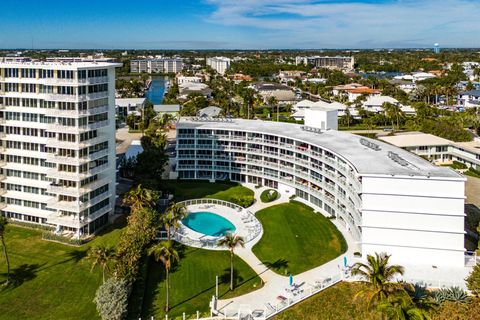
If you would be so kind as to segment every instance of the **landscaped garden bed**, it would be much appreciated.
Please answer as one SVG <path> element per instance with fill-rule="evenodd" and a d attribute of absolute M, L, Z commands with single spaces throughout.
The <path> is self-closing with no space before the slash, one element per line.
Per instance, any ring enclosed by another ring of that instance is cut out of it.
<path fill-rule="evenodd" d="M 265 203 L 268 203 L 277 200 L 279 197 L 279 192 L 273 189 L 267 189 L 262 192 L 260 196 L 260 200 Z"/>

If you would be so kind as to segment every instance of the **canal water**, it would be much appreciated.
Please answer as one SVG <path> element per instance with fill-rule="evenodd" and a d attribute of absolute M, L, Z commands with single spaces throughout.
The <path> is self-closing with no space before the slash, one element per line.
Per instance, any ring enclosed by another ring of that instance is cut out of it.
<path fill-rule="evenodd" d="M 168 82 L 168 79 L 164 77 L 153 77 L 149 88 L 145 94 L 145 97 L 148 99 L 155 105 L 161 104 L 162 102 L 165 91 L 165 85 L 167 80 Z"/>

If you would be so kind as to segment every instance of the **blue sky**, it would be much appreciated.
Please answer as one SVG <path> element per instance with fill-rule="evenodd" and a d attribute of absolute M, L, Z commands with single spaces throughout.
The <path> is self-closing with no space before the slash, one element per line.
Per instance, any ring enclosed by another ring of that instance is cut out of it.
<path fill-rule="evenodd" d="M 141 0 L 131 1 L 117 0 L 89 1 L 61 0 L 23 0 L 20 6 L 18 0 L 1 0 L 0 21 L 0 48 L 31 48 L 33 43 L 33 48 L 90 48 L 119 49 L 124 48 L 171 49 L 247 49 L 292 48 L 382 48 L 429 47 L 437 41 L 444 47 L 480 47 L 480 0 L 252 0 Z"/>

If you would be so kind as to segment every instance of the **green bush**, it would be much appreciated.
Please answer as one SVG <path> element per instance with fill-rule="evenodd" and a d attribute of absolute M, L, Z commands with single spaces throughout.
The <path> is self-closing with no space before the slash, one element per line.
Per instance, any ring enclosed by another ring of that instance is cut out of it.
<path fill-rule="evenodd" d="M 234 203 L 245 208 L 250 207 L 254 202 L 254 197 L 252 196 L 231 196 L 227 201 Z"/>
<path fill-rule="evenodd" d="M 473 168 L 469 168 L 465 173 L 465 175 L 471 176 L 473 177 L 480 178 L 480 170 L 475 169 Z"/>
<path fill-rule="evenodd" d="M 451 167 L 454 169 L 460 170 L 465 169 L 467 169 L 467 166 L 465 164 L 458 161 L 453 161 L 453 163 Z"/>
<path fill-rule="evenodd" d="M 52 231 L 55 229 L 54 227 L 45 225 L 28 222 L 20 221 L 9 219 L 9 223 L 16 226 L 27 228 L 42 230 L 47 231 Z"/>
<path fill-rule="evenodd" d="M 85 239 L 77 239 L 65 237 L 61 235 L 58 235 L 52 232 L 45 232 L 41 235 L 43 240 L 54 241 L 70 245 L 79 246 L 83 245 L 85 243 L 89 241 Z"/>
<path fill-rule="evenodd" d="M 97 310 L 102 319 L 117 320 L 121 320 L 125 318 L 127 314 L 128 301 L 128 297 L 131 290 L 131 285 L 124 279 L 119 279 L 112 277 L 99 287 L 95 295 L 94 301 L 97 307 Z"/>
<path fill-rule="evenodd" d="M 271 202 L 279 198 L 279 194 L 276 190 L 272 189 L 267 189 L 262 192 L 260 196 L 260 200 L 265 203 Z"/>

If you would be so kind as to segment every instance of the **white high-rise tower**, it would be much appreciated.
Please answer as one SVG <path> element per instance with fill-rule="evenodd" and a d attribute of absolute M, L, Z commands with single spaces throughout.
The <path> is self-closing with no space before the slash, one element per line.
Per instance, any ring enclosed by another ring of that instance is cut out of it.
<path fill-rule="evenodd" d="M 113 211 L 115 199 L 115 68 L 122 64 L 108 62 L 73 60 L 36 61 L 25 58 L 16 59 L 0 58 L 0 120 L 1 214 L 12 219 L 33 223 L 54 226 L 58 232 L 68 233 L 76 237 L 92 233 L 108 223 L 108 217 Z"/>

